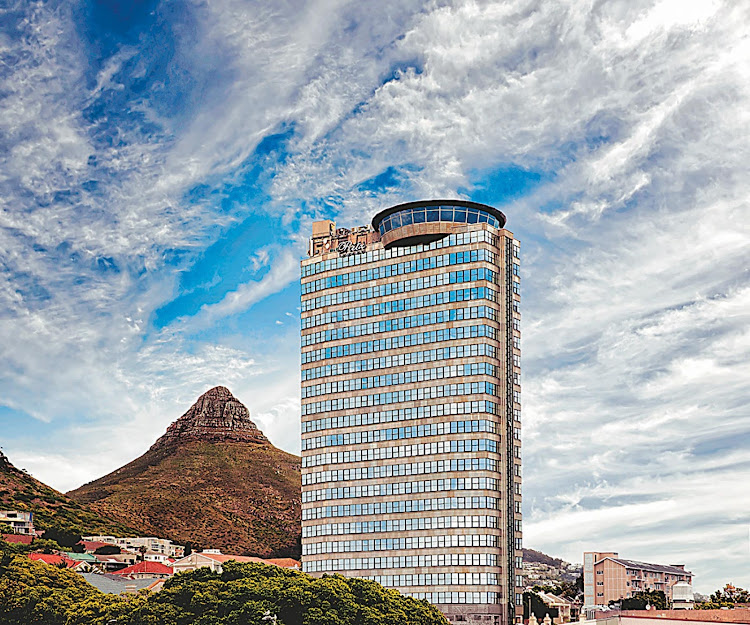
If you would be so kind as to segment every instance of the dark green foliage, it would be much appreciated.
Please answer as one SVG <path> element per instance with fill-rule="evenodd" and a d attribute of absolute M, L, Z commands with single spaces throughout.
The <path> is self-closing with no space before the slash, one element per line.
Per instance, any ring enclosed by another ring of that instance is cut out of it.
<path fill-rule="evenodd" d="M 532 612 L 540 622 L 542 621 L 547 614 L 553 619 L 559 616 L 559 609 L 547 606 L 541 598 L 536 592 L 523 592 L 524 620 L 528 620 Z"/>
<path fill-rule="evenodd" d="M 370 581 L 346 578 L 336 575 L 317 579 L 300 572 L 259 564 L 226 563 L 222 575 L 205 568 L 176 576 L 167 581 L 162 591 L 156 594 L 122 597 L 102 594 L 74 573 L 29 560 L 24 556 L 15 554 L 0 542 L 0 622 L 4 625 L 247 625 L 267 625 L 270 621 L 262 619 L 265 614 L 277 616 L 276 625 L 448 625 L 437 609 L 425 602 L 405 597 Z"/>
<path fill-rule="evenodd" d="M 636 593 L 632 597 L 623 599 L 619 602 L 622 610 L 645 610 L 648 604 L 654 609 L 668 609 L 669 607 L 667 599 L 663 591 L 649 590 Z"/>
<path fill-rule="evenodd" d="M 120 554 L 121 550 L 119 546 L 113 545 L 105 545 L 95 549 L 94 554 L 101 555 L 113 555 Z"/>
<path fill-rule="evenodd" d="M 45 530 L 43 537 L 48 540 L 51 540 L 66 548 L 71 549 L 78 543 L 81 541 L 81 535 L 60 527 L 52 526 Z"/>

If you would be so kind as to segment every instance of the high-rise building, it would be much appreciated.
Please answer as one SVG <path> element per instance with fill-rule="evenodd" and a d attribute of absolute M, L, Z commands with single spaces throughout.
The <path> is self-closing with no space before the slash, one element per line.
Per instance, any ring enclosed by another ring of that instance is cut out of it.
<path fill-rule="evenodd" d="M 302 569 L 314 575 L 333 572 L 370 579 L 436 605 L 454 622 L 508 625 L 520 616 L 522 587 L 521 506 L 519 244 L 505 227 L 505 216 L 495 208 L 467 201 L 439 200 L 405 203 L 379 212 L 370 225 L 346 229 L 327 221 L 314 222 L 308 257 L 302 261 Z"/>

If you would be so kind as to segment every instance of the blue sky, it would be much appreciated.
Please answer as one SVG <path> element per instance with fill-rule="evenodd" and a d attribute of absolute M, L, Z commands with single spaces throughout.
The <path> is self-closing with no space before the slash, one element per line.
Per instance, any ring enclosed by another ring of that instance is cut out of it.
<path fill-rule="evenodd" d="M 750 523 L 750 365 L 749 212 L 750 51 L 744 25 L 750 22 L 748 5 L 731 1 L 613 0 L 606 2 L 383 1 L 374 6 L 342 0 L 263 2 L 244 1 L 9 2 L 0 9 L 0 441 L 12 461 L 61 491 L 70 489 L 120 466 L 143 452 L 199 394 L 217 383 L 230 387 L 277 446 L 299 452 L 299 266 L 312 220 L 325 217 L 344 225 L 366 224 L 375 211 L 398 202 L 435 197 L 464 197 L 501 207 L 523 248 L 523 352 L 525 544 L 576 562 L 586 549 L 615 550 L 632 559 L 685 563 L 697 574 L 696 588 L 708 592 L 729 581 L 747 588 Z"/>

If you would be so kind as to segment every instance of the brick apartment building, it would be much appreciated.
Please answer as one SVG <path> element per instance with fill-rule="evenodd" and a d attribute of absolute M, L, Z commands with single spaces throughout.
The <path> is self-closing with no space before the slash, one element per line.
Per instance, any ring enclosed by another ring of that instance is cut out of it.
<path fill-rule="evenodd" d="M 692 584 L 692 573 L 685 570 L 684 565 L 664 565 L 641 562 L 619 558 L 617 552 L 584 552 L 584 606 L 607 605 L 609 602 L 631 597 L 638 592 L 649 591 L 663 591 L 669 601 L 673 601 L 673 587 L 679 582 Z"/>

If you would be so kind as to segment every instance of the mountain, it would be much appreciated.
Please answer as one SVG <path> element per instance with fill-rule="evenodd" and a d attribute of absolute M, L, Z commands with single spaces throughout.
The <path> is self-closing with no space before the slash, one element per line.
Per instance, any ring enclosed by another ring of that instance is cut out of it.
<path fill-rule="evenodd" d="M 34 528 L 45 530 L 53 527 L 77 533 L 89 532 L 110 534 L 114 533 L 125 534 L 133 532 L 126 524 L 104 517 L 37 480 L 13 465 L 0 450 L 0 509 L 30 511 L 34 513 Z"/>
<path fill-rule="evenodd" d="M 248 554 L 263 557 L 298 557 L 300 552 L 301 484 L 300 458 L 275 448 L 252 421 L 248 410 L 227 388 L 219 386 L 203 394 L 187 412 L 174 422 L 146 453 L 119 469 L 68 493 L 73 500 L 87 505 L 98 512 L 139 528 L 141 534 L 165 537 L 180 543 L 220 549 L 225 553 Z"/>

